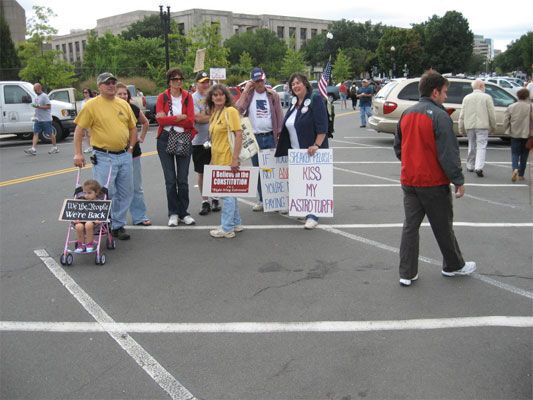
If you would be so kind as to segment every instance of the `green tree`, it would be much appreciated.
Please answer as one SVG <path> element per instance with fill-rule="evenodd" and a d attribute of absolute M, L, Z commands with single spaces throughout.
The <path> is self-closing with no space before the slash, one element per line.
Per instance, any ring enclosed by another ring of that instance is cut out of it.
<path fill-rule="evenodd" d="M 305 61 L 310 65 L 314 66 L 319 65 L 323 65 L 329 57 L 330 53 L 328 50 L 330 48 L 329 46 L 330 40 L 326 38 L 326 33 L 318 34 L 309 40 L 302 46 L 301 50 L 303 54 Z M 328 47 L 325 46 L 328 44 Z"/>
<path fill-rule="evenodd" d="M 293 49 L 292 46 L 289 46 L 286 53 L 280 72 L 282 80 L 288 80 L 291 74 L 298 72 L 305 73 L 305 69 L 306 70 L 304 57 L 302 52 L 298 50 Z"/>
<path fill-rule="evenodd" d="M 423 57 L 420 37 L 418 31 L 413 29 L 395 28 L 387 28 L 384 33 L 381 39 L 376 53 L 379 64 L 382 70 L 388 74 L 392 71 L 395 77 L 402 76 L 404 66 L 407 65 L 410 75 L 420 75 L 423 71 L 423 65 L 422 61 Z M 392 51 L 391 47 L 394 47 L 394 51 Z"/>
<path fill-rule="evenodd" d="M 121 51 L 123 45 L 125 41 L 123 39 L 108 32 L 99 38 L 93 30 L 88 36 L 87 45 L 84 54 L 84 59 L 83 70 L 85 78 L 94 77 L 103 72 L 107 71 L 117 75 L 124 73 L 125 58 Z"/>
<path fill-rule="evenodd" d="M 249 53 L 252 59 L 254 66 L 258 66 L 262 68 L 268 76 L 276 77 L 279 76 L 280 67 L 286 54 L 287 46 L 284 41 L 278 38 L 275 33 L 267 29 L 259 29 L 257 30 L 244 32 L 233 36 L 225 41 L 224 45 L 229 51 L 229 60 L 231 64 L 239 62 L 240 54 L 245 51 Z"/>
<path fill-rule="evenodd" d="M 533 55 L 533 31 L 530 31 L 521 36 L 518 40 L 514 41 L 507 47 L 506 51 L 495 57 L 494 64 L 497 68 L 503 72 L 520 71 L 526 72 L 528 75 L 532 75 Z"/>
<path fill-rule="evenodd" d="M 16 49 L 11 37 L 9 27 L 5 21 L 3 7 L 0 5 L 0 36 L 3 40 L 0 40 L 0 80 L 13 80 L 17 78 L 20 67 L 20 61 L 16 51 Z"/>
<path fill-rule="evenodd" d="M 158 14 L 154 14 L 152 15 L 146 16 L 141 20 L 137 21 L 132 24 L 124 31 L 119 35 L 126 40 L 130 40 L 140 38 L 163 38 L 163 35 L 161 26 L 160 15 Z M 177 24 L 176 20 L 170 19 L 170 33 L 178 33 Z"/>
<path fill-rule="evenodd" d="M 51 8 L 35 5 L 32 7 L 34 15 L 30 17 L 27 23 L 27 31 L 30 37 L 30 39 L 39 45 L 41 53 L 44 53 L 43 45 L 50 42 L 52 35 L 57 34 L 57 29 L 49 25 L 50 19 L 57 16 Z"/>
<path fill-rule="evenodd" d="M 341 48 L 338 50 L 336 59 L 333 65 L 333 69 L 332 74 L 334 81 L 338 83 L 343 82 L 349 78 L 351 74 L 350 71 L 351 70 L 350 65 L 350 61 Z"/>

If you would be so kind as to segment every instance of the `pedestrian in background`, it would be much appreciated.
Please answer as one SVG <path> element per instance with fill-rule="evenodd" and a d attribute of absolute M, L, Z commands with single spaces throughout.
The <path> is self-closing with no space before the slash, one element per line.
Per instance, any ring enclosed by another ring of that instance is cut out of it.
<path fill-rule="evenodd" d="M 157 150 L 164 174 L 169 221 L 167 226 L 176 227 L 180 221 L 186 225 L 195 224 L 195 220 L 188 214 L 189 198 L 189 191 L 188 178 L 191 153 L 184 156 L 167 153 L 167 147 L 170 134 L 177 132 L 188 132 L 191 142 L 196 132 L 194 125 L 194 106 L 192 96 L 183 87 L 184 76 L 180 68 L 172 68 L 167 71 L 166 76 L 168 88 L 158 96 L 156 104 L 156 118 L 159 125 L 157 136 Z"/>
<path fill-rule="evenodd" d="M 237 172 L 240 166 L 239 157 L 242 145 L 242 131 L 239 112 L 233 105 L 232 97 L 226 86 L 221 84 L 216 84 L 209 89 L 207 96 L 206 103 L 210 111 L 209 132 L 211 140 L 211 164 L 219 166 L 230 166 L 232 171 Z M 221 227 L 210 231 L 211 236 L 217 238 L 234 238 L 236 232 L 242 232 L 243 230 L 237 197 L 222 197 L 223 206 L 221 216 Z M 228 137 L 229 132 L 235 135 L 234 148 L 232 152 Z"/>
<path fill-rule="evenodd" d="M 357 98 L 359 99 L 360 117 L 361 124 L 360 127 L 362 128 L 366 127 L 367 119 L 368 117 L 372 116 L 371 106 L 372 104 L 372 99 L 374 92 L 372 86 L 369 86 L 369 82 L 367 79 L 363 79 L 362 83 L 362 87 L 358 89 L 357 94 Z"/>
<path fill-rule="evenodd" d="M 495 110 L 493 101 L 491 96 L 485 93 L 485 84 L 481 79 L 477 79 L 472 82 L 473 92 L 464 97 L 458 123 L 458 129 L 460 134 L 464 135 L 465 130 L 468 138 L 468 151 L 466 163 L 467 171 L 471 172 L 474 171 L 479 178 L 484 176 L 483 170 L 486 158 L 486 151 L 488 140 L 489 132 L 494 132 L 496 128 Z"/>
<path fill-rule="evenodd" d="M 320 95 L 313 95 L 313 89 L 306 76 L 299 73 L 294 73 L 289 80 L 289 85 L 291 89 L 291 93 L 294 97 L 292 105 L 286 113 L 276 151 L 275 157 L 288 156 L 288 149 L 306 149 L 309 155 L 314 155 L 318 149 L 324 149 L 328 148 L 328 116 L 324 100 Z M 310 230 L 315 228 L 318 224 L 318 217 L 312 214 L 306 216 L 304 228 Z"/>
<path fill-rule="evenodd" d="M 81 102 L 80 106 L 80 110 L 82 109 L 87 102 L 88 101 L 95 96 L 91 89 L 87 88 L 83 88 L 82 92 L 83 94 L 83 99 Z M 87 146 L 85 150 L 84 149 L 84 153 L 88 153 L 92 152 L 92 148 L 90 145 L 90 132 L 87 130 L 85 130 L 85 136 L 87 140 Z"/>
<path fill-rule="evenodd" d="M 438 73 L 433 71 L 423 75 L 419 82 L 420 101 L 404 111 L 398 124 L 394 142 L 394 152 L 401 161 L 401 183 L 404 196 L 404 206 L 405 218 L 402 232 L 400 249 L 399 282 L 401 286 L 409 286 L 418 279 L 419 237 L 419 227 L 426 214 L 443 257 L 442 276 L 472 275 L 476 268 L 475 262 L 465 262 L 462 255 L 453 230 L 453 208 L 450 181 L 455 187 L 455 198 L 464 196 L 464 177 L 462 172 L 458 141 L 453 130 L 453 122 L 442 105 L 446 101 L 449 82 Z"/>
<path fill-rule="evenodd" d="M 266 76 L 264 72 L 261 68 L 257 67 L 251 70 L 250 79 L 246 84 L 242 93 L 236 104 L 237 110 L 242 114 L 249 117 L 256 139 L 260 149 L 272 149 L 276 147 L 277 140 L 281 130 L 283 118 L 283 113 L 279 96 L 275 91 L 266 87 Z M 259 201 L 252 208 L 253 211 L 263 211 L 263 202 L 260 180 L 258 178 L 258 189 Z M 257 154 L 252 157 L 252 166 L 259 166 L 259 155 Z"/>
<path fill-rule="evenodd" d="M 348 89 L 345 84 L 344 82 L 341 82 L 339 86 L 339 94 L 341 102 L 341 109 L 347 109 L 347 101 Z"/>
<path fill-rule="evenodd" d="M 117 88 L 116 96 L 121 99 L 126 101 L 130 106 L 134 115 L 141 126 L 141 134 L 137 136 L 137 142 L 134 147 L 132 154 L 133 180 L 133 197 L 129 209 L 132 219 L 132 224 L 140 226 L 151 226 L 152 224 L 146 214 L 147 208 L 145 202 L 142 181 L 141 157 L 142 153 L 140 143 L 144 143 L 145 138 L 149 127 L 149 122 L 144 114 L 140 111 L 139 107 L 131 103 L 131 94 L 126 85 L 122 83 L 118 82 L 116 86 Z"/>
<path fill-rule="evenodd" d="M 533 106 L 530 99 L 530 91 L 524 87 L 517 92 L 518 102 L 511 104 L 507 109 L 505 113 L 504 122 L 503 126 L 506 134 L 511 136 L 512 179 L 512 183 L 518 180 L 525 180 L 524 176 L 528 158 L 529 151 L 525 146 L 529 136 L 533 136 Z"/>
<path fill-rule="evenodd" d="M 42 85 L 39 83 L 34 83 L 34 90 L 37 96 L 31 106 L 35 108 L 33 134 L 32 143 L 32 147 L 26 150 L 25 153 L 33 156 L 37 155 L 36 146 L 39 140 L 39 134 L 49 135 L 52 143 L 52 147 L 49 152 L 49 154 L 54 154 L 60 152 L 56 143 L 56 134 L 53 128 L 52 123 L 51 103 L 47 94 L 43 92 Z"/>
<path fill-rule="evenodd" d="M 358 89 L 355 81 L 353 81 L 351 87 L 350 85 L 349 94 L 352 102 L 352 106 L 353 110 L 356 110 L 357 102 L 357 91 Z"/>

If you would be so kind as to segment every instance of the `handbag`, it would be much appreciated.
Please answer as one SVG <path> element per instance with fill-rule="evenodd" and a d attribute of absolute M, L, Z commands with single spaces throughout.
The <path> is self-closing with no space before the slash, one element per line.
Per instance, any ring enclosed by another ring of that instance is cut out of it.
<path fill-rule="evenodd" d="M 167 153 L 171 155 L 175 155 L 179 157 L 188 157 L 191 153 L 191 149 L 192 145 L 191 140 L 191 136 L 190 132 L 184 131 L 175 131 L 173 126 L 168 131 L 168 140 L 166 150 Z M 164 99 L 168 102 L 170 115 L 173 116 L 173 110 L 171 101 L 165 92 Z"/>
<path fill-rule="evenodd" d="M 255 137 L 252 126 L 251 122 L 248 117 L 244 117 L 240 119 L 240 123 L 242 132 L 242 143 L 241 150 L 239 156 L 239 161 L 243 162 L 249 159 L 255 155 L 259 153 L 259 146 Z M 231 130 L 229 124 L 229 117 L 226 111 L 225 115 L 228 128 L 228 139 L 232 153 L 234 152 L 235 140 L 235 135 Z"/>

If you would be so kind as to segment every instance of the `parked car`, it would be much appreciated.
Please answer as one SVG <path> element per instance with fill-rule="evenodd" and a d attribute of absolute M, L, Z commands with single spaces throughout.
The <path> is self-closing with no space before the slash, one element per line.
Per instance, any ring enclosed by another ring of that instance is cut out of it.
<path fill-rule="evenodd" d="M 497 77 L 488 77 L 486 78 L 482 78 L 483 81 L 493 83 L 511 92 L 516 95 L 516 94 L 519 90 L 523 88 L 523 86 L 521 86 L 517 83 L 514 81 L 507 78 Z"/>
<path fill-rule="evenodd" d="M 395 134 L 398 121 L 405 110 L 419 100 L 419 95 L 418 86 L 420 78 L 409 79 L 393 80 L 386 85 L 374 96 L 372 104 L 372 110 L 373 114 L 368 121 L 368 126 L 376 131 L 381 132 Z M 448 90 L 448 96 L 447 101 L 443 105 L 447 110 L 453 121 L 453 127 L 454 131 L 458 136 L 458 120 L 462 105 L 463 98 L 468 94 L 472 92 L 471 80 L 455 78 L 447 78 L 450 83 Z M 490 95 L 493 99 L 495 107 L 497 127 L 495 132 L 491 133 L 490 136 L 497 137 L 507 137 L 504 133 L 503 125 L 504 115 L 505 111 L 509 105 L 517 101 L 517 98 L 511 93 L 493 83 L 487 82 L 485 92 Z"/>
<path fill-rule="evenodd" d="M 157 96 L 153 96 L 149 95 L 151 96 L 145 96 L 146 102 L 146 116 L 151 123 L 155 123 L 156 121 L 155 114 L 156 116 L 156 110 L 155 112 L 156 106 Z"/>
<path fill-rule="evenodd" d="M 35 110 L 32 106 L 37 96 L 31 83 L 19 81 L 0 81 L 0 134 L 14 134 L 24 139 L 31 139 L 33 136 L 33 119 Z M 57 140 L 60 141 L 69 136 L 75 128 L 74 120 L 76 116 L 76 110 L 74 105 L 60 101 L 51 99 L 52 125 Z M 51 143 L 50 135 L 41 133 L 39 136 L 42 142 Z"/>
<path fill-rule="evenodd" d="M 291 96 L 290 93 L 285 91 L 285 85 L 283 84 L 278 84 L 271 89 L 275 91 L 278 93 L 281 102 L 281 106 L 284 107 L 289 107 L 290 103 Z"/>
<path fill-rule="evenodd" d="M 328 101 L 333 102 L 338 99 L 340 98 L 339 91 L 339 87 L 334 85 L 327 86 Z M 313 79 L 310 83 L 313 89 L 313 93 L 318 93 L 318 81 Z"/>

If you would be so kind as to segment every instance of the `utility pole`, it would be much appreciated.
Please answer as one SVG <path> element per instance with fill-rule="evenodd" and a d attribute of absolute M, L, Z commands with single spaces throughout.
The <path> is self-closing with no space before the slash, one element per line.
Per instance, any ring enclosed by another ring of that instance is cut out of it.
<path fill-rule="evenodd" d="M 165 45 L 165 52 L 166 70 L 169 71 L 169 42 L 168 35 L 170 31 L 170 6 L 167 6 L 167 12 L 163 11 L 163 5 L 159 5 L 160 13 L 161 29 L 163 34 Z"/>

